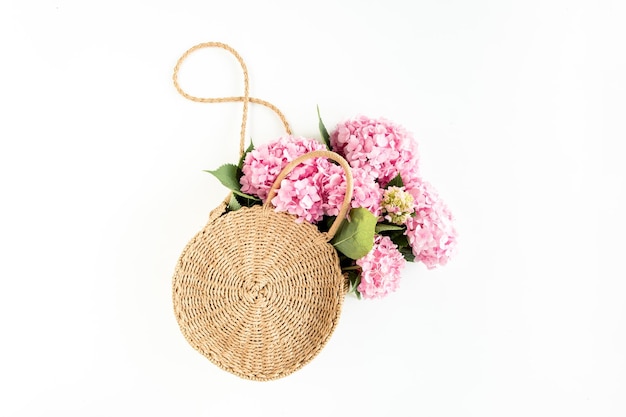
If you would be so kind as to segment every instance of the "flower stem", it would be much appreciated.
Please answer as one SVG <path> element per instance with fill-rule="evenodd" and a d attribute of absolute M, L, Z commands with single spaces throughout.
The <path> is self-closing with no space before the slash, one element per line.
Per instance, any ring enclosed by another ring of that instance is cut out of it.
<path fill-rule="evenodd" d="M 354 265 L 356 266 L 351 266 L 342 268 L 342 270 L 346 271 L 351 270 L 360 270 L 361 268 L 360 266 Z"/>

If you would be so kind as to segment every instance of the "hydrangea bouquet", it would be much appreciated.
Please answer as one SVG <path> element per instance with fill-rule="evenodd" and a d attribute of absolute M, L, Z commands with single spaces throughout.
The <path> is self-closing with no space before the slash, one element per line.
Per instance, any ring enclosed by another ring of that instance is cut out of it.
<path fill-rule="evenodd" d="M 227 164 L 210 172 L 233 192 L 228 208 L 232 210 L 265 202 L 274 180 L 288 163 L 302 155 L 315 150 L 329 149 L 343 156 L 351 166 L 354 188 L 350 212 L 331 242 L 338 251 L 342 270 L 350 284 L 348 290 L 360 298 L 381 298 L 398 288 L 402 270 L 406 262 L 422 262 L 430 269 L 446 264 L 456 248 L 457 236 L 451 212 L 432 186 L 420 176 L 417 144 L 412 135 L 401 126 L 385 119 L 373 119 L 361 116 L 340 123 L 329 133 L 317 112 L 322 142 L 311 138 L 285 136 L 256 148 L 251 144 L 237 165 Z M 321 231 L 327 231 L 338 213 L 346 192 L 346 177 L 341 167 L 325 158 L 313 158 L 306 161 L 292 171 L 281 183 L 276 195 L 271 201 L 276 211 L 294 214 L 299 222 L 306 221 L 317 225 Z"/>

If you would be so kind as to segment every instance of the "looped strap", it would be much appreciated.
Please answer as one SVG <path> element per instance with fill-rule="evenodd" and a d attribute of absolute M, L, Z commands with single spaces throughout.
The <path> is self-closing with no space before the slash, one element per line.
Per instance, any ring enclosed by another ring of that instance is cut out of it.
<path fill-rule="evenodd" d="M 267 101 L 249 96 L 249 78 L 246 65 L 239 53 L 227 44 L 216 42 L 207 42 L 195 45 L 186 51 L 178 60 L 175 66 L 173 74 L 173 82 L 176 89 L 182 96 L 194 102 L 209 103 L 238 102 L 243 102 L 243 111 L 240 136 L 240 156 L 243 156 L 245 149 L 245 133 L 248 115 L 249 102 L 262 105 L 274 111 L 280 119 L 284 126 L 286 133 L 290 135 L 292 134 L 290 127 L 283 113 L 274 105 Z M 238 61 L 243 71 L 244 81 L 244 96 L 216 97 L 207 98 L 194 96 L 189 94 L 183 90 L 178 81 L 178 74 L 181 66 L 187 57 L 195 51 L 204 48 L 216 47 L 224 49 L 231 53 Z"/>

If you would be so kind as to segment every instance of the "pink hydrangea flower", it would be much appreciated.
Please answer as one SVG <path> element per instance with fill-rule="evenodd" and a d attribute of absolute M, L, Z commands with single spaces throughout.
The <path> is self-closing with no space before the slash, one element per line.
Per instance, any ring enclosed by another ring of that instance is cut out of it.
<path fill-rule="evenodd" d="M 287 164 L 303 154 L 316 150 L 326 149 L 325 145 L 315 140 L 301 137 L 285 136 L 275 141 L 260 146 L 247 154 L 242 167 L 243 174 L 240 180 L 242 192 L 260 197 L 264 202 L 273 183 L 281 171 Z M 316 169 L 316 163 L 312 160 L 306 160 L 289 175 L 290 178 L 297 177 L 302 178 L 312 174 Z"/>
<path fill-rule="evenodd" d="M 325 214 L 332 216 L 337 216 L 345 196 L 346 186 L 345 174 L 342 168 L 337 165 L 329 163 L 326 171 L 322 173 L 323 178 L 322 183 L 324 198 L 323 206 Z"/>
<path fill-rule="evenodd" d="M 401 176 L 405 189 L 410 189 L 417 188 L 422 181 L 422 178 L 417 165 L 413 166 L 406 165 L 401 169 L 399 173 Z"/>
<path fill-rule="evenodd" d="M 406 234 L 416 259 L 423 262 L 431 270 L 439 265 L 444 266 L 456 250 L 457 240 L 457 232 L 453 223 L 453 217 L 447 206 L 439 197 L 435 189 L 428 182 L 418 181 L 413 188 L 407 190 L 414 198 L 415 216 L 409 218 L 406 223 L 407 229 Z"/>
<path fill-rule="evenodd" d="M 353 179 L 353 195 L 351 205 L 352 208 L 365 208 L 377 216 L 381 215 L 380 204 L 383 191 L 373 177 L 366 170 L 359 168 L 352 168 L 351 172 Z M 324 209 L 326 215 L 335 216 L 337 215 L 345 197 L 346 185 L 345 173 L 341 167 L 333 164 L 329 164 L 327 175 L 323 182 L 324 191 Z"/>
<path fill-rule="evenodd" d="M 375 235 L 374 245 L 371 251 L 365 256 L 356 261 L 356 264 L 360 266 L 362 270 L 360 283 L 357 289 L 364 298 L 381 298 L 394 291 L 398 288 L 401 272 L 406 262 L 404 258 L 390 238 L 386 236 Z"/>
<path fill-rule="evenodd" d="M 330 139 L 332 149 L 344 156 L 353 168 L 362 168 L 371 173 L 378 181 L 383 188 L 388 182 L 399 174 L 404 173 L 413 175 L 417 169 L 419 160 L 417 144 L 412 135 L 401 126 L 382 118 L 374 120 L 364 116 L 359 116 L 337 125 L 336 129 L 332 132 Z"/>
<path fill-rule="evenodd" d="M 363 169 L 353 168 L 352 170 L 353 182 L 353 194 L 352 207 L 355 208 L 361 207 L 367 209 L 375 215 L 380 217 L 381 211 L 380 205 L 384 189 L 383 190 L 370 173 Z"/>
<path fill-rule="evenodd" d="M 320 221 L 324 215 L 337 216 L 345 198 L 346 184 L 345 174 L 341 166 L 331 163 L 327 158 L 313 158 L 313 163 L 304 170 L 294 172 L 282 181 L 276 196 L 272 201 L 278 211 L 284 211 L 297 216 L 299 221 L 305 220 L 314 223 Z M 351 202 L 351 207 L 364 207 L 376 215 L 380 215 L 380 202 L 383 191 L 372 177 L 365 171 L 361 169 L 353 169 L 353 198 Z"/>
<path fill-rule="evenodd" d="M 319 183 L 320 173 L 316 172 L 314 175 L 306 176 L 300 179 L 284 179 L 281 183 L 276 195 L 272 200 L 275 210 L 279 212 L 286 212 L 298 216 L 297 221 L 301 222 L 305 220 L 311 223 L 315 223 L 321 220 L 324 214 L 322 196 L 322 188 Z"/>

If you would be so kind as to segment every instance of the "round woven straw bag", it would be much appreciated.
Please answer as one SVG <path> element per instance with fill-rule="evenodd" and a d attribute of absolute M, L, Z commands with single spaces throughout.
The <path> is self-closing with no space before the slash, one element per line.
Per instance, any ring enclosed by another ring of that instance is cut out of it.
<path fill-rule="evenodd" d="M 352 192 L 352 180 L 349 166 L 340 155 L 327 151 L 314 151 L 294 160 L 284 168 L 272 186 L 265 204 L 227 212 L 225 202 L 212 212 L 208 223 L 189 243 L 179 259 L 173 280 L 173 299 L 175 312 L 181 331 L 191 346 L 219 367 L 241 377 L 254 380 L 271 380 L 289 375 L 313 359 L 325 345 L 337 324 L 345 292 L 344 282 L 337 253 L 330 242 L 349 209 Z M 269 205 L 281 182 L 290 171 L 305 159 L 324 156 L 342 165 L 348 180 L 347 192 L 339 214 L 327 233 L 321 233 L 315 225 L 305 222 L 297 223 L 295 216 L 277 212 Z"/>

